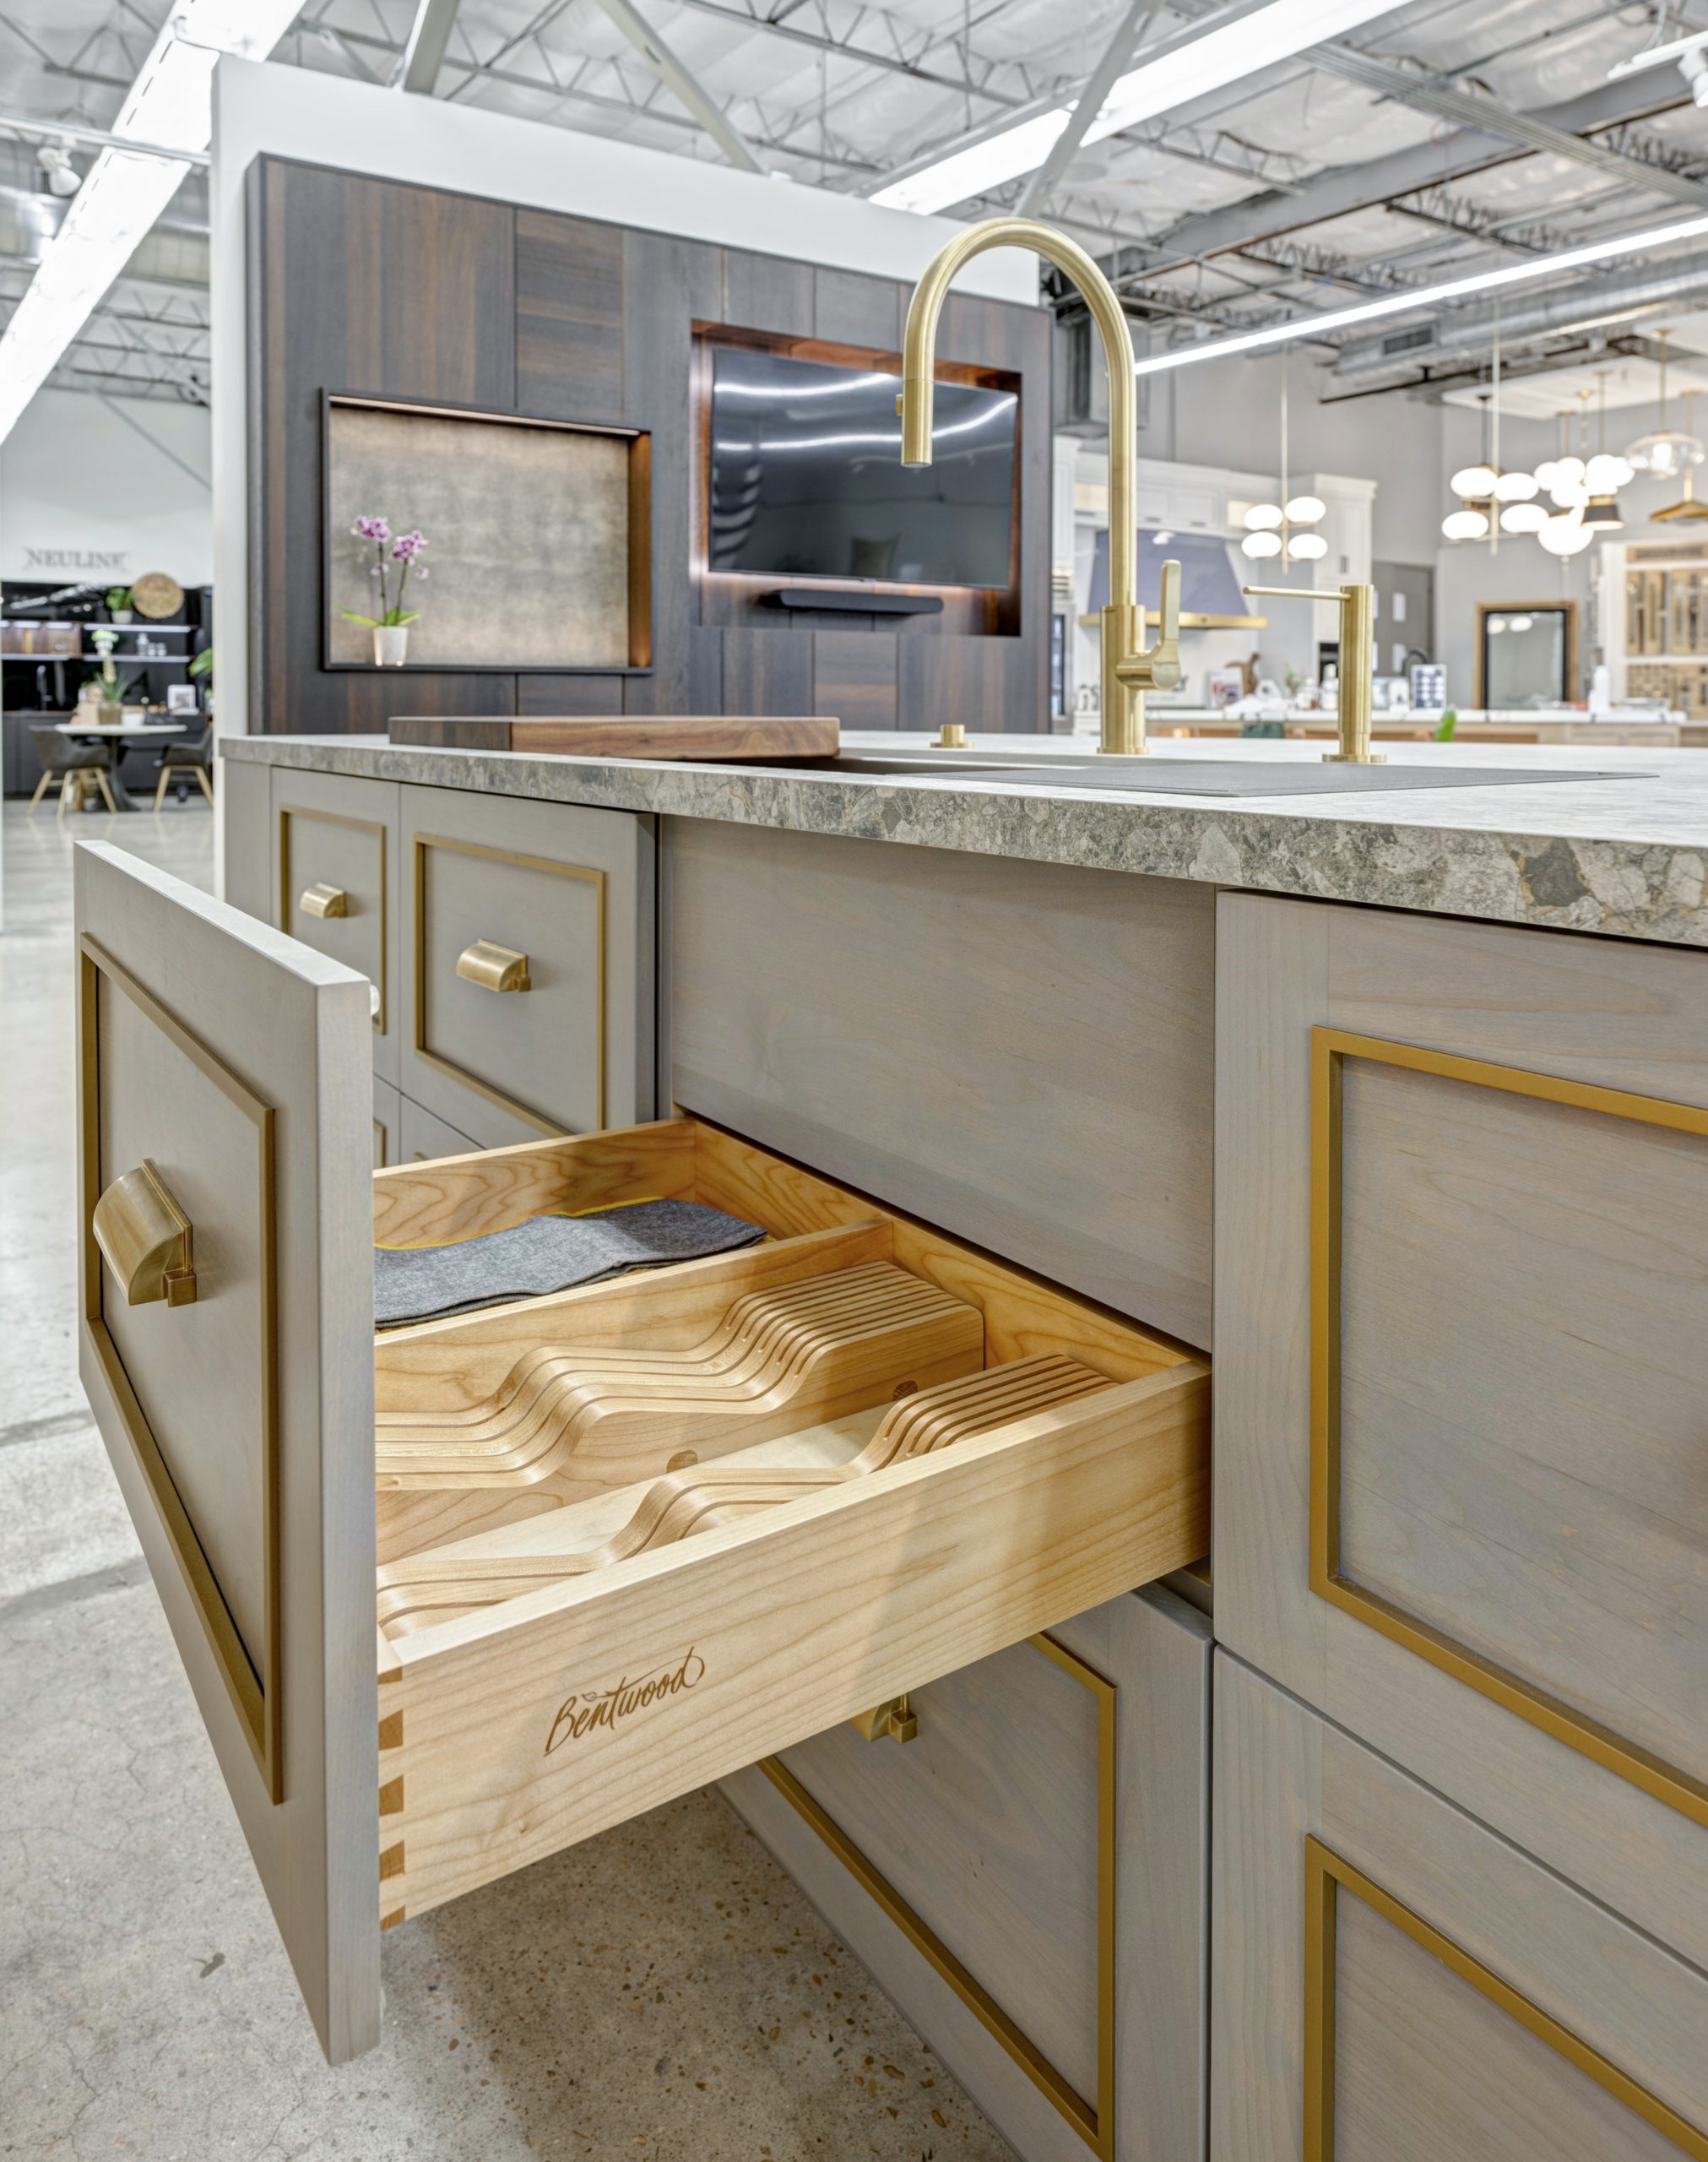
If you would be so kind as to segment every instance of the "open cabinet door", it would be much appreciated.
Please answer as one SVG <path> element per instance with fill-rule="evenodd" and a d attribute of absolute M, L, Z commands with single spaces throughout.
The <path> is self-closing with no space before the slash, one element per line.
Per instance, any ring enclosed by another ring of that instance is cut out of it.
<path fill-rule="evenodd" d="M 111 846 L 79 845 L 74 862 L 79 1028 L 79 1363 L 83 1380 L 236 1812 L 327 2056 L 339 2063 L 377 2040 L 380 1998 L 374 1897 L 378 1845 L 369 986 L 361 975 Z"/>

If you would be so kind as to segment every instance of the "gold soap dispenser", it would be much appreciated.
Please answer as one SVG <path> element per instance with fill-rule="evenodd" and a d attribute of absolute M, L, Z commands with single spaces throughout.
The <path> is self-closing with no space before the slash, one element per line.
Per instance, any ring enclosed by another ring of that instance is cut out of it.
<path fill-rule="evenodd" d="M 896 404 L 903 422 L 903 464 L 919 467 L 931 464 L 935 348 L 939 318 L 952 279 L 968 260 L 994 247 L 1027 247 L 1058 268 L 1076 285 L 1099 331 L 1109 374 L 1109 598 L 1101 620 L 1102 752 L 1131 758 L 1146 752 L 1143 693 L 1175 688 L 1182 679 L 1179 653 L 1180 563 L 1170 559 L 1162 566 L 1159 634 L 1152 645 L 1144 645 L 1143 613 L 1137 602 L 1136 402 L 1134 352 L 1125 314 L 1113 287 L 1092 258 L 1064 233 L 1033 220 L 1006 216 L 972 225 L 944 246 L 921 276 L 912 297 L 904 334 L 903 386 Z M 934 747 L 964 747 L 964 725 L 948 724 Z"/>

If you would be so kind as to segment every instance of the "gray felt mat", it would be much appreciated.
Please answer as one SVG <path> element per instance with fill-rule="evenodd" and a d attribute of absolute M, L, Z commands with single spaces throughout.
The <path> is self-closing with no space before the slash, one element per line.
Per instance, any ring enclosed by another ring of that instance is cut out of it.
<path fill-rule="evenodd" d="M 635 1203 L 583 1216 L 540 1215 L 511 1228 L 447 1245 L 411 1249 L 375 1248 L 375 1319 L 380 1328 L 427 1320 L 567 1289 L 633 1270 L 741 1248 L 765 1238 L 763 1228 L 709 1206 L 673 1198 Z"/>

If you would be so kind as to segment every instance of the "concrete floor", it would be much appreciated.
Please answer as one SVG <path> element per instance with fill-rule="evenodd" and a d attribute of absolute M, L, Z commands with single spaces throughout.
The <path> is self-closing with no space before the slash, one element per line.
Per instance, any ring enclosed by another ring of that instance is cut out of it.
<path fill-rule="evenodd" d="M 75 1375 L 70 856 L 73 836 L 108 838 L 198 885 L 211 885 L 211 818 L 199 804 L 154 816 L 25 818 L 4 805 L 5 925 L 0 935 L 0 2156 L 379 2162 L 499 2162 L 526 2155 L 681 2162 L 1011 2161 L 1011 2154 L 756 1839 L 714 1794 L 700 1792 L 389 1933 L 383 1942 L 387 2036 L 379 2051 L 336 2072 L 326 2067 L 297 1994 Z"/>

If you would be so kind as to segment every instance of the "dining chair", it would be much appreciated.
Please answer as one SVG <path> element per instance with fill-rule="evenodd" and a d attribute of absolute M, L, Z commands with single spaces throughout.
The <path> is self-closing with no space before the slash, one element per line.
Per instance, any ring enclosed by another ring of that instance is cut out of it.
<path fill-rule="evenodd" d="M 209 721 L 196 741 L 168 743 L 162 751 L 160 764 L 160 774 L 153 807 L 157 812 L 162 807 L 165 791 L 173 775 L 192 773 L 210 805 L 214 797 L 209 777 L 212 759 L 213 725 Z"/>
<path fill-rule="evenodd" d="M 77 745 L 55 725 L 31 725 L 30 734 L 35 757 L 42 774 L 28 809 L 30 816 L 52 780 L 59 783 L 57 815 L 62 817 L 70 796 L 80 809 L 84 789 L 91 780 L 98 788 L 109 812 L 117 809 L 106 778 L 113 763 L 111 751 L 100 743 Z"/>

